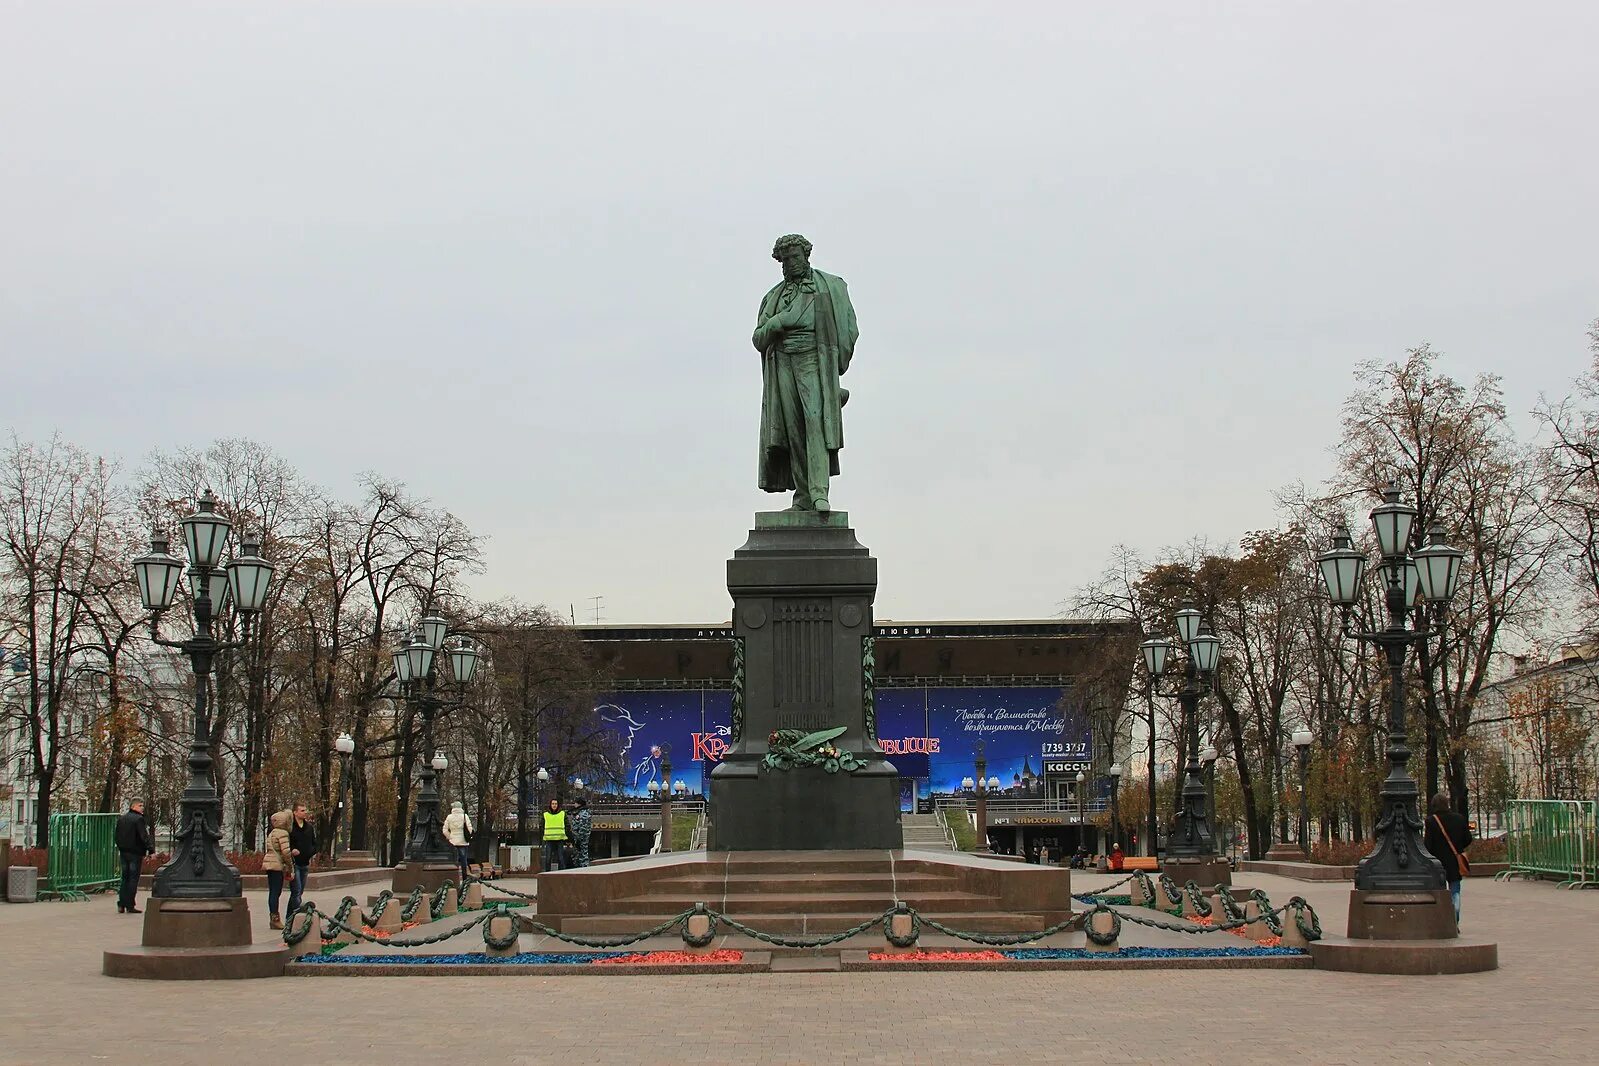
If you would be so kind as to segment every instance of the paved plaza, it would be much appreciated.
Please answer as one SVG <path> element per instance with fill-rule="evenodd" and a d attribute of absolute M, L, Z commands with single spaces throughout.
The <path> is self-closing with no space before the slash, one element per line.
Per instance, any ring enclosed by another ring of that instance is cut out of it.
<path fill-rule="evenodd" d="M 1599 893 L 1566 892 L 1544 884 L 1468 884 L 1466 932 L 1499 939 L 1501 970 L 1480 976 L 1405 978 L 1294 971 L 779 974 L 658 977 L 279 978 L 266 981 L 194 984 L 114 980 L 99 974 L 101 948 L 138 941 L 140 919 L 117 916 L 111 896 L 74 904 L 0 905 L 0 1011 L 5 1021 L 0 1063 L 213 1063 L 233 1061 L 316 1063 L 656 1063 L 1143 1062 L 1173 1058 L 1184 1063 L 1368 1063 L 1593 1062 L 1596 1042 L 1593 990 L 1599 977 Z M 1330 930 L 1341 930 L 1346 888 L 1249 875 L 1279 903 L 1301 893 L 1317 906 Z M 258 939 L 267 937 L 264 900 L 252 897 Z M 1088 891 L 1109 878 L 1078 875 L 1073 887 Z M 330 910 L 340 891 L 317 900 Z"/>

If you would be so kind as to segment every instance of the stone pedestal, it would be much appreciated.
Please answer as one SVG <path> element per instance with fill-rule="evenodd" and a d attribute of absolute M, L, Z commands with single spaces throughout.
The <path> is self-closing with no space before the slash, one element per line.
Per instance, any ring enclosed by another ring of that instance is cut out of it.
<path fill-rule="evenodd" d="M 856 539 L 846 513 L 783 512 L 757 513 L 755 527 L 727 565 L 735 638 L 732 746 L 712 773 L 710 851 L 899 849 L 903 846 L 898 775 L 877 744 L 872 682 L 872 609 L 876 586 L 876 561 Z M 843 729 L 829 744 L 861 763 L 854 771 L 795 763 L 786 769 L 764 766 L 773 732 L 786 729 L 808 734 Z"/>
<path fill-rule="evenodd" d="M 1264 860 L 1273 861 L 1303 862 L 1308 861 L 1305 852 L 1298 843 L 1286 842 L 1276 842 L 1268 849 Z"/>
<path fill-rule="evenodd" d="M 452 862 L 425 863 L 415 864 L 408 861 L 394 868 L 390 890 L 398 897 L 407 898 L 415 886 L 421 885 L 425 895 L 431 896 L 446 880 L 459 881 L 460 875 L 459 867 Z"/>
<path fill-rule="evenodd" d="M 1102 936 L 1108 935 L 1115 926 L 1115 918 L 1112 913 L 1101 911 L 1093 911 L 1087 917 L 1087 928 L 1092 929 L 1094 933 Z M 1089 952 L 1111 953 L 1120 950 L 1119 940 L 1114 940 L 1107 944 L 1098 944 L 1089 936 L 1085 945 Z"/>
<path fill-rule="evenodd" d="M 352 850 L 339 853 L 334 868 L 340 870 L 349 869 L 362 869 L 376 867 L 377 863 L 375 855 L 371 850 Z"/>
<path fill-rule="evenodd" d="M 252 943 L 248 902 L 242 897 L 179 899 L 149 896 L 144 903 L 143 943 L 136 947 L 106 950 L 103 954 L 102 973 L 116 977 L 174 980 L 209 980 L 255 978 L 281 975 L 290 950 L 276 937 L 266 943 Z"/>
<path fill-rule="evenodd" d="M 1185 886 L 1189 880 L 1193 880 L 1203 889 L 1220 885 L 1231 886 L 1231 867 L 1225 858 L 1215 856 L 1202 859 L 1169 858 L 1162 862 L 1161 872 L 1167 874 L 1180 886 Z"/>
<path fill-rule="evenodd" d="M 214 899 L 180 899 L 150 897 L 145 900 L 142 943 L 147 947 L 202 948 L 248 945 L 252 940 L 248 901 L 243 896 Z"/>
<path fill-rule="evenodd" d="M 1377 940 L 1438 940 L 1456 938 L 1458 931 L 1451 896 L 1447 889 L 1432 891 L 1355 890 L 1351 890 L 1347 934 L 1350 939 Z"/>

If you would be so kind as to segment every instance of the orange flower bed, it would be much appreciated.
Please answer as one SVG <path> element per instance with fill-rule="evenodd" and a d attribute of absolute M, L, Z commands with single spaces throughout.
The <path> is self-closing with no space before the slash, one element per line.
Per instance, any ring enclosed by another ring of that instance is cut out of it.
<path fill-rule="evenodd" d="M 743 951 L 723 949 L 709 952 L 661 951 L 628 954 L 614 957 L 593 959 L 593 965 L 623 964 L 680 965 L 706 963 L 737 963 L 743 960 Z"/>
<path fill-rule="evenodd" d="M 869 953 L 869 960 L 874 961 L 949 961 L 953 962 L 988 961 L 1006 961 L 1006 957 L 1002 952 L 991 950 L 965 951 L 919 951 L 914 953 L 875 951 Z"/>

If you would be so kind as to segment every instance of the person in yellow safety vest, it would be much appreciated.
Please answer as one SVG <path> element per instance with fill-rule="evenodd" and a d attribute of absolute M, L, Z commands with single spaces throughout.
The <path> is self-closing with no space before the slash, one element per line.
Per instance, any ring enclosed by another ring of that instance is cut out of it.
<path fill-rule="evenodd" d="M 543 862 L 542 869 L 546 871 L 556 871 L 563 868 L 563 853 L 568 843 L 567 816 L 558 799 L 552 798 L 549 802 L 549 809 L 542 814 L 543 820 L 542 840 L 543 844 Z"/>

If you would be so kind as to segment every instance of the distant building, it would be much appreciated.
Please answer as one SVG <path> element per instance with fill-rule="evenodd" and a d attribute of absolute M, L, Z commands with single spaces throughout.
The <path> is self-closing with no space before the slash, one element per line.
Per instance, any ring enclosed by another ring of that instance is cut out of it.
<path fill-rule="evenodd" d="M 1520 798 L 1592 799 L 1599 790 L 1599 644 L 1563 647 L 1558 654 L 1546 657 L 1527 655 L 1512 657 L 1510 673 L 1484 686 L 1478 698 L 1472 728 L 1479 750 L 1489 757 L 1477 759 L 1475 790 L 1490 794 L 1500 790 L 1486 775 L 1496 773 L 1493 755 L 1501 760 L 1508 779 L 1497 784 Z M 1495 812 L 1488 812 L 1491 824 Z"/>

